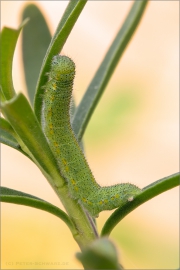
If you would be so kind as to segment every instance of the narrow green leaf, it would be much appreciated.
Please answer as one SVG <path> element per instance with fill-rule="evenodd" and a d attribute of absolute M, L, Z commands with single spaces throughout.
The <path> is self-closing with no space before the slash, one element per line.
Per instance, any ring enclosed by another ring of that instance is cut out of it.
<path fill-rule="evenodd" d="M 46 139 L 38 122 L 34 114 L 30 105 L 24 95 L 20 93 L 12 99 L 3 103 L 2 107 L 2 111 L 4 115 L 20 138 L 29 151 L 29 154 L 34 161 L 39 167 L 43 173 L 50 182 L 53 188 L 60 186 L 64 185 L 64 180 L 60 176 L 58 168 L 56 164 L 56 161 L 51 151 Z M 23 145 L 18 141 L 21 146 Z M 54 179 L 52 182 L 52 178 Z"/>
<path fill-rule="evenodd" d="M 180 176 L 179 172 L 159 180 L 142 189 L 142 192 L 135 197 L 132 201 L 128 202 L 113 212 L 113 213 L 108 219 L 104 225 L 101 234 L 102 236 L 106 235 L 106 236 L 110 234 L 114 227 L 127 215 L 132 211 L 147 201 L 160 194 L 179 185 L 180 185 Z"/>
<path fill-rule="evenodd" d="M 0 117 L 0 142 L 13 148 L 19 151 L 25 155 L 26 156 L 30 158 L 22 149 L 15 137 L 16 136 L 14 131 L 12 127 L 5 119 Z"/>
<path fill-rule="evenodd" d="M 81 248 L 90 241 L 96 237 L 95 229 L 90 222 L 82 206 L 75 200 L 69 196 L 69 191 L 67 183 L 64 178 L 61 177 L 60 172 L 55 159 L 51 151 L 37 119 L 33 112 L 31 107 L 27 100 L 23 94 L 19 94 L 9 101 L 4 102 L 1 106 L 3 114 L 10 123 L 15 131 L 18 135 L 26 147 L 26 151 L 40 169 L 56 193 L 63 204 L 72 221 L 75 225 L 76 229 L 76 233 L 73 235 Z M 21 146 L 23 145 L 18 141 Z"/>
<path fill-rule="evenodd" d="M 76 231 L 73 224 L 67 214 L 63 211 L 57 207 L 50 203 L 46 201 L 32 195 L 19 191 L 11 189 L 4 187 L 0 187 L 0 201 L 3 202 L 16 204 L 28 206 L 36 208 L 50 213 L 56 216 L 65 222 L 66 224 L 73 233 L 76 232 Z"/>
<path fill-rule="evenodd" d="M 13 57 L 17 41 L 21 30 L 27 21 L 27 20 L 20 25 L 19 29 L 13 29 L 6 27 L 3 28 L 0 37 L 1 50 L 0 51 L 0 70 L 1 68 L 0 77 L 0 84 L 2 88 L 4 95 L 7 100 L 11 99 L 15 94 L 12 77 L 12 69 Z"/>
<path fill-rule="evenodd" d="M 111 241 L 106 238 L 100 238 L 91 243 L 89 246 L 84 249 L 82 253 L 77 253 L 76 256 L 78 259 L 83 265 L 85 269 L 124 269 L 119 265 L 118 260 L 118 258 L 116 249 L 114 245 Z"/>
<path fill-rule="evenodd" d="M 87 1 L 88 0 L 71 0 L 68 5 L 62 18 L 52 39 L 43 61 L 43 65 L 42 65 L 38 81 L 36 90 L 36 94 L 34 102 L 34 109 L 38 120 L 40 121 L 41 117 L 42 101 L 42 96 L 41 98 L 42 91 L 41 87 L 45 85 L 47 81 L 47 76 L 45 76 L 46 74 L 49 70 L 50 64 L 53 56 L 59 54 L 63 47 L 80 14 L 84 7 Z"/>
<path fill-rule="evenodd" d="M 113 42 L 99 68 L 89 86 L 75 113 L 72 125 L 74 131 L 79 141 L 81 140 L 89 121 L 92 114 L 111 77 L 112 74 L 119 61 L 119 60 L 128 44 L 139 23 L 144 11 L 148 1 L 135 1 L 124 23 Z"/>
<path fill-rule="evenodd" d="M 24 28 L 22 32 L 22 45 L 23 63 L 24 67 L 26 84 L 27 84 L 28 93 L 31 103 L 33 103 L 35 92 L 36 85 L 43 60 L 45 54 L 51 40 L 51 35 L 43 15 L 37 6 L 33 4 L 28 4 L 24 9 L 22 15 L 22 20 L 23 22 L 26 18 L 30 19 L 28 23 Z"/>
<path fill-rule="evenodd" d="M 2 87 L 0 84 L 0 102 L 2 102 L 6 101 L 6 99 L 3 92 Z"/>

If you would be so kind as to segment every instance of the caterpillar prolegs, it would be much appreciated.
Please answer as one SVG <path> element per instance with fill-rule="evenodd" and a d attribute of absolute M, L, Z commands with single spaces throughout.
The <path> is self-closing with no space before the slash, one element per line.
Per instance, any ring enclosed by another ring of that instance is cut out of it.
<path fill-rule="evenodd" d="M 48 75 L 49 79 L 45 87 L 45 92 L 43 96 L 42 117 L 42 127 L 51 149 L 57 161 L 61 174 L 68 183 L 69 191 L 71 197 L 78 200 L 89 213 L 93 216 L 97 216 L 100 211 L 107 210 L 111 210 L 118 207 L 127 201 L 132 200 L 135 195 L 141 192 L 139 188 L 132 184 L 128 183 L 119 184 L 107 187 L 101 187 L 96 181 L 92 173 L 81 149 L 78 143 L 71 127 L 69 113 L 71 97 L 73 86 L 73 82 L 75 75 L 75 64 L 69 57 L 57 55 L 53 57 L 50 71 Z"/>

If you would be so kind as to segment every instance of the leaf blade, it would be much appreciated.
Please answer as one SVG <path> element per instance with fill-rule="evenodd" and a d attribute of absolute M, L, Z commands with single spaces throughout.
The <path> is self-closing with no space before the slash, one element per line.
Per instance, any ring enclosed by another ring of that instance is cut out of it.
<path fill-rule="evenodd" d="M 15 149 L 16 150 L 20 151 L 23 154 L 29 158 L 30 158 L 27 154 L 27 153 L 23 151 L 21 147 L 15 137 L 15 133 L 13 129 L 9 123 L 4 118 L 0 117 L 0 142 Z"/>
<path fill-rule="evenodd" d="M 19 191 L 4 187 L 0 187 L 0 201 L 3 202 L 17 204 L 31 207 L 39 209 L 47 212 L 52 214 L 56 216 L 65 222 L 66 224 L 73 233 L 75 232 L 74 226 L 67 214 L 59 208 L 52 204 L 35 196 Z"/>
<path fill-rule="evenodd" d="M 49 67 L 53 56 L 59 53 L 63 47 L 72 29 L 85 5 L 87 1 L 88 0 L 71 0 L 68 5 L 59 24 L 53 37 L 50 44 L 45 56 L 41 69 L 37 85 L 34 103 L 34 109 L 36 116 L 39 121 L 41 121 L 42 100 L 41 95 L 41 87 L 45 85 L 47 81 L 47 76 L 45 76 L 48 71 L 49 71 Z"/>
<path fill-rule="evenodd" d="M 1 49 L 0 54 L 1 52 L 1 61 L 0 84 L 1 84 L 3 93 L 6 99 L 8 100 L 15 96 L 15 92 L 13 84 L 12 73 L 12 65 L 14 53 L 17 41 L 22 28 L 25 24 L 27 21 L 26 19 L 20 26 L 18 29 L 14 29 L 6 27 L 3 28 L 0 37 Z"/>
<path fill-rule="evenodd" d="M 31 104 L 33 104 L 34 97 L 35 93 L 36 84 L 38 79 L 38 77 L 43 60 L 45 54 L 51 40 L 51 35 L 48 27 L 44 17 L 38 6 L 32 4 L 28 4 L 24 9 L 22 13 L 22 20 L 23 22 L 26 18 L 30 19 L 28 23 L 24 28 L 22 32 L 22 45 L 23 63 L 24 67 L 25 77 L 28 93 L 30 100 Z M 31 46 L 28 45 L 31 44 Z"/>
<path fill-rule="evenodd" d="M 148 1 L 135 1 L 123 25 L 120 29 L 117 35 L 111 45 L 106 55 L 94 77 L 91 82 L 80 103 L 75 113 L 72 124 L 72 127 L 79 141 L 81 140 L 89 121 L 92 114 L 100 98 L 104 91 L 107 84 L 110 79 L 113 72 L 129 41 L 138 25 L 146 6 Z"/>
<path fill-rule="evenodd" d="M 1 105 L 3 114 L 4 114 L 19 137 L 27 148 L 27 152 L 41 170 L 53 188 L 62 186 L 65 182 L 60 175 L 59 170 L 54 157 L 47 142 L 47 141 L 30 105 L 24 95 L 20 93 L 12 99 L 5 102 Z M 18 141 L 22 147 L 21 142 Z"/>
<path fill-rule="evenodd" d="M 142 192 L 135 197 L 132 201 L 125 204 L 114 211 L 112 215 L 108 218 L 104 225 L 102 229 L 101 236 L 107 235 L 106 236 L 110 234 L 114 227 L 127 215 L 132 211 L 145 202 L 162 193 L 179 185 L 180 185 L 180 173 L 176 173 L 167 177 L 166 177 L 154 182 L 148 186 L 142 189 Z"/>

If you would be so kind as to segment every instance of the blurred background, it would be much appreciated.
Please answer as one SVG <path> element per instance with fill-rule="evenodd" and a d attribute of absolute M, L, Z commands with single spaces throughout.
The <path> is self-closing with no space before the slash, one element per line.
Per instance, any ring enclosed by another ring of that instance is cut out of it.
<path fill-rule="evenodd" d="M 159 179 L 179 171 L 179 81 L 179 1 L 150 1 L 141 22 L 125 52 L 122 57 L 90 122 L 84 137 L 86 155 L 91 168 L 97 181 L 102 185 L 110 185 L 123 182 L 130 182 L 142 188 Z M 78 269 L 82 267 L 74 255 L 79 249 L 65 224 L 56 217 L 45 212 L 28 207 L 2 203 L 1 208 L 1 269 Z M 114 230 L 111 237 L 117 247 L 121 262 L 126 269 L 177 269 L 179 265 L 179 189 L 175 188 L 149 201 L 128 215 Z M 77 69 L 74 88 L 75 99 L 78 104 L 116 34 L 123 22 L 131 6 L 133 1 L 89 1 L 85 7 L 67 41 L 62 53 L 68 55 L 75 61 Z M 30 193 L 63 208 L 58 199 L 42 174 L 30 160 L 16 151 L 2 144 L 1 151 L 2 156 L 1 185 Z M 51 33 L 53 34 L 68 3 L 67 1 L 31 1 L 40 7 L 47 20 Z M 1 1 L 1 25 L 15 28 L 19 26 L 22 10 L 27 1 Z M 21 42 L 20 37 L 15 54 L 13 66 L 13 74 L 15 89 L 26 94 L 26 88 L 22 65 Z M 99 231 L 111 212 L 106 211 L 100 214 L 97 222 Z"/>

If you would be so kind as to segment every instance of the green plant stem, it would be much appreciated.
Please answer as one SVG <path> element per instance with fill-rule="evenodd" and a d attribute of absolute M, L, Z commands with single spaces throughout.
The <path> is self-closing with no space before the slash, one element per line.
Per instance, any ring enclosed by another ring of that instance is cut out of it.
<path fill-rule="evenodd" d="M 159 180 L 153 183 L 142 189 L 142 192 L 135 197 L 133 201 L 129 202 L 128 202 L 117 209 L 109 218 L 104 225 L 101 234 L 102 236 L 106 235 L 106 236 L 110 234 L 114 227 L 127 215 L 132 211 L 147 201 L 160 194 L 179 185 L 180 185 L 180 176 L 178 172 L 174 174 Z"/>
<path fill-rule="evenodd" d="M 88 216 L 81 205 L 79 204 L 77 200 L 73 200 L 69 195 L 68 185 L 64 185 L 66 186 L 57 189 L 56 191 L 58 195 L 58 196 L 65 207 L 65 208 L 76 228 L 77 233 L 72 235 L 74 238 L 79 245 L 81 249 L 82 250 L 94 240 L 98 237 L 98 233 L 97 233 L 96 229 L 90 221 Z"/>

